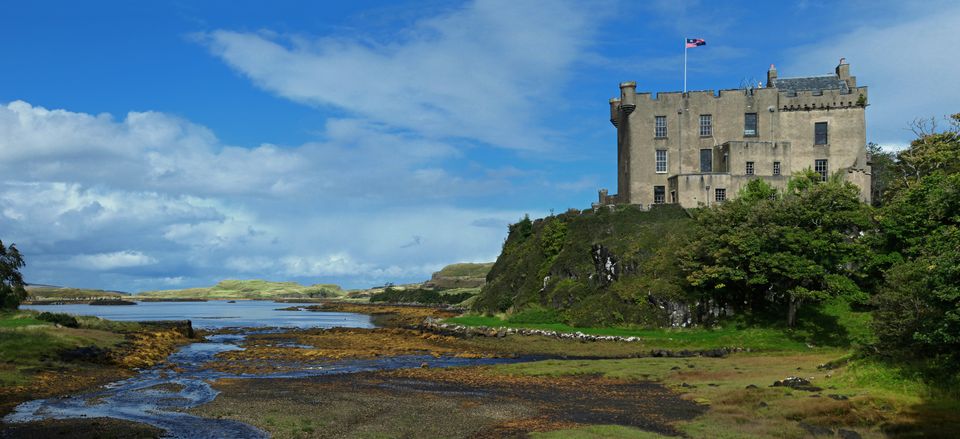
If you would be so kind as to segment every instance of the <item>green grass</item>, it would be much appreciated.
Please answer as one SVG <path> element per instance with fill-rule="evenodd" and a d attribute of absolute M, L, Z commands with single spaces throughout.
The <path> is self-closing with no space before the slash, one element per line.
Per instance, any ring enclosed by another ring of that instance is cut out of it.
<path fill-rule="evenodd" d="M 487 274 L 495 263 L 491 262 L 489 263 L 461 263 L 448 265 L 443 268 L 437 273 L 439 276 L 450 277 L 474 277 L 485 278 Z"/>
<path fill-rule="evenodd" d="M 302 298 L 313 297 L 317 298 L 340 297 L 346 294 L 338 285 L 326 284 L 319 284 L 306 286 L 293 282 L 276 282 L 261 280 L 225 280 L 212 287 L 206 288 L 195 288 L 176 290 L 170 290 L 150 291 L 138 293 L 135 298 L 212 299 L 264 299 L 287 298 Z"/>
<path fill-rule="evenodd" d="M 113 331 L 121 329 L 133 329 L 138 324 L 125 322 L 112 322 L 92 317 L 76 317 L 81 327 L 76 329 L 63 327 L 58 328 L 52 324 L 33 318 L 39 312 L 23 310 L 0 314 L 0 385 L 16 385 L 28 383 L 34 370 L 45 368 L 63 368 L 68 366 L 58 360 L 58 352 L 65 349 L 87 346 L 111 347 L 124 341 L 123 335 Z"/>
<path fill-rule="evenodd" d="M 36 325 L 50 325 L 50 323 L 33 318 L 30 314 L 25 314 L 23 315 L 0 315 L 0 328 L 13 328 Z"/>
<path fill-rule="evenodd" d="M 868 312 L 854 312 L 844 300 L 836 299 L 817 306 L 809 306 L 803 311 L 797 329 L 784 328 L 782 322 L 775 320 L 753 321 L 747 322 L 745 318 L 733 319 L 714 328 L 642 328 L 620 327 L 576 327 L 561 323 L 529 323 L 512 321 L 510 317 L 504 318 L 493 316 L 469 315 L 448 319 L 444 322 L 470 326 L 541 329 L 568 333 L 581 332 L 585 334 L 630 337 L 641 337 L 645 343 L 668 349 L 705 349 L 725 347 L 739 347 L 762 351 L 810 351 L 810 346 L 836 348 L 843 348 L 867 344 L 873 337 L 869 327 L 870 317 Z"/>
<path fill-rule="evenodd" d="M 478 326 L 538 329 L 572 333 L 581 332 L 585 334 L 630 337 L 641 337 L 645 342 L 667 349 L 706 349 L 724 347 L 741 347 L 756 350 L 809 350 L 805 343 L 792 338 L 782 330 L 767 328 L 753 328 L 739 329 L 732 325 L 713 329 L 643 329 L 610 327 L 602 328 L 581 328 L 559 323 L 515 323 L 494 317 L 476 316 L 464 316 L 448 319 L 444 322 L 472 326 Z"/>

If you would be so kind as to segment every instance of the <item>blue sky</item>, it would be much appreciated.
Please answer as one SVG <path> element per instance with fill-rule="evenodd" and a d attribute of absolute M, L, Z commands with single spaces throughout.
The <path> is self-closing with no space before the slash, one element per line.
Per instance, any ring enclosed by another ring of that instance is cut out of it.
<path fill-rule="evenodd" d="M 642 91 L 673 91 L 682 87 L 682 38 L 703 37 L 709 44 L 689 52 L 689 89 L 737 88 L 745 82 L 763 80 L 769 64 L 776 63 L 781 77 L 830 73 L 841 56 L 847 58 L 859 82 L 871 88 L 867 139 L 895 150 L 910 141 L 910 120 L 958 112 L 960 62 L 950 41 L 960 13 L 955 2 L 636 2 L 556 1 L 400 2 L 278 2 L 218 1 L 16 2 L 4 6 L 0 26 L 0 240 L 16 243 L 27 257 L 27 282 L 135 291 L 208 285 L 226 277 L 339 283 L 350 288 L 421 280 L 448 262 L 495 260 L 510 221 L 590 205 L 600 187 L 616 188 L 615 130 L 609 125 L 607 99 L 618 94 L 618 82 L 635 79 Z"/>

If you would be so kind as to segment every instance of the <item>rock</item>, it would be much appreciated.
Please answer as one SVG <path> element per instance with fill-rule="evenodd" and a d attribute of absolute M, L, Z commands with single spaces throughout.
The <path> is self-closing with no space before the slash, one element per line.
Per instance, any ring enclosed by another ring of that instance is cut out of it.
<path fill-rule="evenodd" d="M 792 376 L 772 383 L 771 387 L 786 387 L 799 390 L 810 391 L 821 391 L 822 389 L 811 384 L 809 380 L 800 377 Z"/>
<path fill-rule="evenodd" d="M 750 384 L 745 387 L 745 389 L 756 389 L 759 387 L 753 384 Z"/>
<path fill-rule="evenodd" d="M 716 358 L 721 358 L 726 356 L 729 352 L 727 349 L 720 348 L 716 349 L 712 349 L 703 351 L 702 350 L 701 355 L 705 357 Z"/>
<path fill-rule="evenodd" d="M 764 408 L 768 407 L 768 404 L 766 402 L 762 401 L 761 400 L 758 404 L 758 407 L 763 408 Z"/>
<path fill-rule="evenodd" d="M 681 387 L 688 388 L 694 388 L 696 387 L 685 382 L 684 381 L 681 385 Z"/>
<path fill-rule="evenodd" d="M 828 397 L 838 401 L 849 400 L 849 397 L 845 395 L 835 394 L 827 394 Z"/>
<path fill-rule="evenodd" d="M 426 362 L 422 362 L 420 366 L 420 368 L 429 368 L 429 364 Z"/>
<path fill-rule="evenodd" d="M 805 430 L 809 433 L 814 436 L 830 436 L 834 435 L 834 431 L 831 429 L 826 427 L 810 424 L 802 421 L 797 425 L 801 428 Z"/>
<path fill-rule="evenodd" d="M 680 370 L 682 369 L 678 366 L 674 366 L 669 370 Z"/>
<path fill-rule="evenodd" d="M 862 439 L 861 435 L 855 431 L 843 429 L 839 429 L 837 433 L 840 438 L 845 439 Z"/>
<path fill-rule="evenodd" d="M 695 365 L 691 364 L 686 365 L 689 367 L 687 368 L 695 368 Z"/>

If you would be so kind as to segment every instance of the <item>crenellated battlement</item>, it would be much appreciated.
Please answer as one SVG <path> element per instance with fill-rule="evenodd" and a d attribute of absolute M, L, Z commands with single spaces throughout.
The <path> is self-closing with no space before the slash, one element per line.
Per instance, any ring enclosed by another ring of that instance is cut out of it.
<path fill-rule="evenodd" d="M 847 91 L 837 90 L 811 90 L 792 92 L 783 90 L 779 95 L 779 111 L 801 111 L 839 109 L 862 108 L 868 104 L 868 96 L 867 87 L 858 87 Z"/>

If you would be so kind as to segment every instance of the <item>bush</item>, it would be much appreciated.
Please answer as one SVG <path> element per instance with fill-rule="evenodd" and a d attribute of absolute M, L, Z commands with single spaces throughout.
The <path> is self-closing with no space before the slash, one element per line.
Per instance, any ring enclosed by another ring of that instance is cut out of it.
<path fill-rule="evenodd" d="M 66 327 L 75 328 L 79 328 L 79 323 L 75 317 L 67 314 L 57 313 L 43 312 L 36 317 L 40 320 L 60 325 Z"/>

